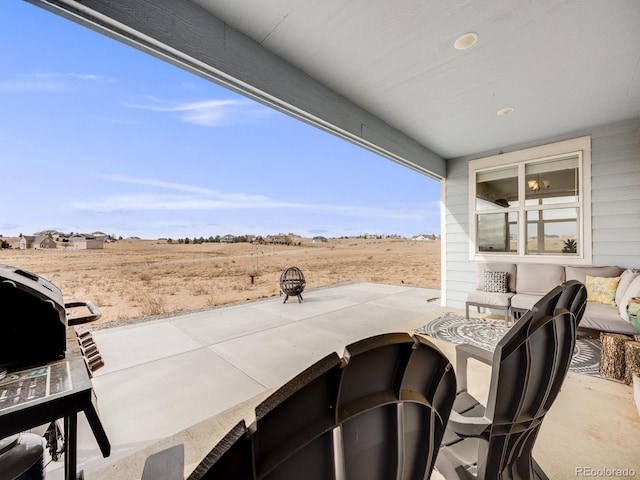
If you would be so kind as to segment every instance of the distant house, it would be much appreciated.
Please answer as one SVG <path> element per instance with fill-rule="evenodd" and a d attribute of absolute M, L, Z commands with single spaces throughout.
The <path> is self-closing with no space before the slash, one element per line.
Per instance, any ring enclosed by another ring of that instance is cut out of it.
<path fill-rule="evenodd" d="M 19 249 L 21 250 L 25 250 L 31 248 L 32 248 L 33 241 L 35 240 L 35 236 L 20 236 L 19 245 Z"/>
<path fill-rule="evenodd" d="M 47 235 L 42 235 L 26 236 L 22 235 L 20 239 L 19 247 L 21 250 L 32 249 L 57 249 L 57 244 L 51 237 Z"/>
<path fill-rule="evenodd" d="M 328 241 L 329 240 L 325 237 L 321 236 L 314 236 L 312 240 L 313 243 L 327 243 Z"/>
<path fill-rule="evenodd" d="M 235 240 L 235 236 L 231 235 L 232 234 L 228 234 L 221 237 L 220 242 L 223 243 L 233 243 Z"/>
<path fill-rule="evenodd" d="M 73 247 L 76 249 L 104 249 L 104 238 L 97 238 L 91 235 L 76 234 L 76 235 L 71 236 L 69 240 L 73 243 Z"/>
<path fill-rule="evenodd" d="M 283 235 L 268 235 L 265 240 L 267 244 L 275 244 L 282 245 L 287 243 L 287 238 Z"/>
<path fill-rule="evenodd" d="M 420 234 L 413 237 L 412 236 L 412 240 L 421 241 L 432 241 L 437 240 L 437 236 L 433 234 L 428 235 Z"/>
<path fill-rule="evenodd" d="M 90 236 L 97 240 L 101 240 L 104 242 L 109 243 L 110 239 L 110 236 L 102 232 L 98 231 L 93 233 Z"/>

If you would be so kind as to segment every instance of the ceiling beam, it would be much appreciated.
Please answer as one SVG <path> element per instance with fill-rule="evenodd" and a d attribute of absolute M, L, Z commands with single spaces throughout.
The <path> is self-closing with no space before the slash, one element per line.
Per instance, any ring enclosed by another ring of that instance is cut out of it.
<path fill-rule="evenodd" d="M 223 86 L 334 134 L 415 170 L 438 179 L 445 177 L 446 169 L 445 160 L 427 148 L 269 51 L 261 45 L 229 26 L 207 11 L 187 0 L 26 0 L 32 3 L 135 47 Z"/>

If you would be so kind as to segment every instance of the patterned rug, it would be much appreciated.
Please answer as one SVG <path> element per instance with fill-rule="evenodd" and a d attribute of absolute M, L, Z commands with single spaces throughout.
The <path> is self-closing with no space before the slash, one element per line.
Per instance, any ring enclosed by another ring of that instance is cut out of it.
<path fill-rule="evenodd" d="M 509 329 L 502 320 L 479 318 L 471 318 L 467 319 L 463 316 L 452 313 L 447 313 L 415 331 L 417 333 L 423 333 L 437 339 L 457 344 L 465 343 L 474 345 L 489 351 L 494 351 L 496 345 Z M 571 371 L 582 374 L 600 377 L 599 368 L 600 353 L 601 347 L 599 339 L 579 335 L 570 367 Z"/>

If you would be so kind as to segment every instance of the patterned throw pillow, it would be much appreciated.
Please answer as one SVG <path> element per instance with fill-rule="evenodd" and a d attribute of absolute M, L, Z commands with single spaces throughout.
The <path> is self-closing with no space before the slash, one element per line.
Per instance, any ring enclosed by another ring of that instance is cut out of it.
<path fill-rule="evenodd" d="M 502 272 L 484 271 L 484 291 L 488 292 L 505 293 L 508 291 L 507 286 L 507 280 L 508 272 Z"/>
<path fill-rule="evenodd" d="M 586 275 L 587 301 L 607 305 L 616 306 L 615 297 L 617 288 L 620 281 L 620 277 L 614 277 L 610 278 L 604 277 L 594 277 Z"/>

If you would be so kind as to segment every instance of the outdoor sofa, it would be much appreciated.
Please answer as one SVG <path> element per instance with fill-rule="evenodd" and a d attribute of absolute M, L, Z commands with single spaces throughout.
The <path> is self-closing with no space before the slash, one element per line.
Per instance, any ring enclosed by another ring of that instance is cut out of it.
<path fill-rule="evenodd" d="M 466 305 L 466 314 L 468 319 L 470 306 L 482 307 L 502 311 L 508 323 L 510 316 L 517 317 L 528 310 L 552 288 L 568 280 L 578 280 L 587 287 L 588 297 L 587 306 L 579 328 L 625 334 L 637 334 L 638 332 L 630 321 L 626 310 L 629 298 L 640 297 L 640 272 L 633 269 L 623 269 L 617 266 L 596 266 L 584 267 L 541 264 L 494 262 L 478 263 L 476 290 L 469 292 Z"/>

